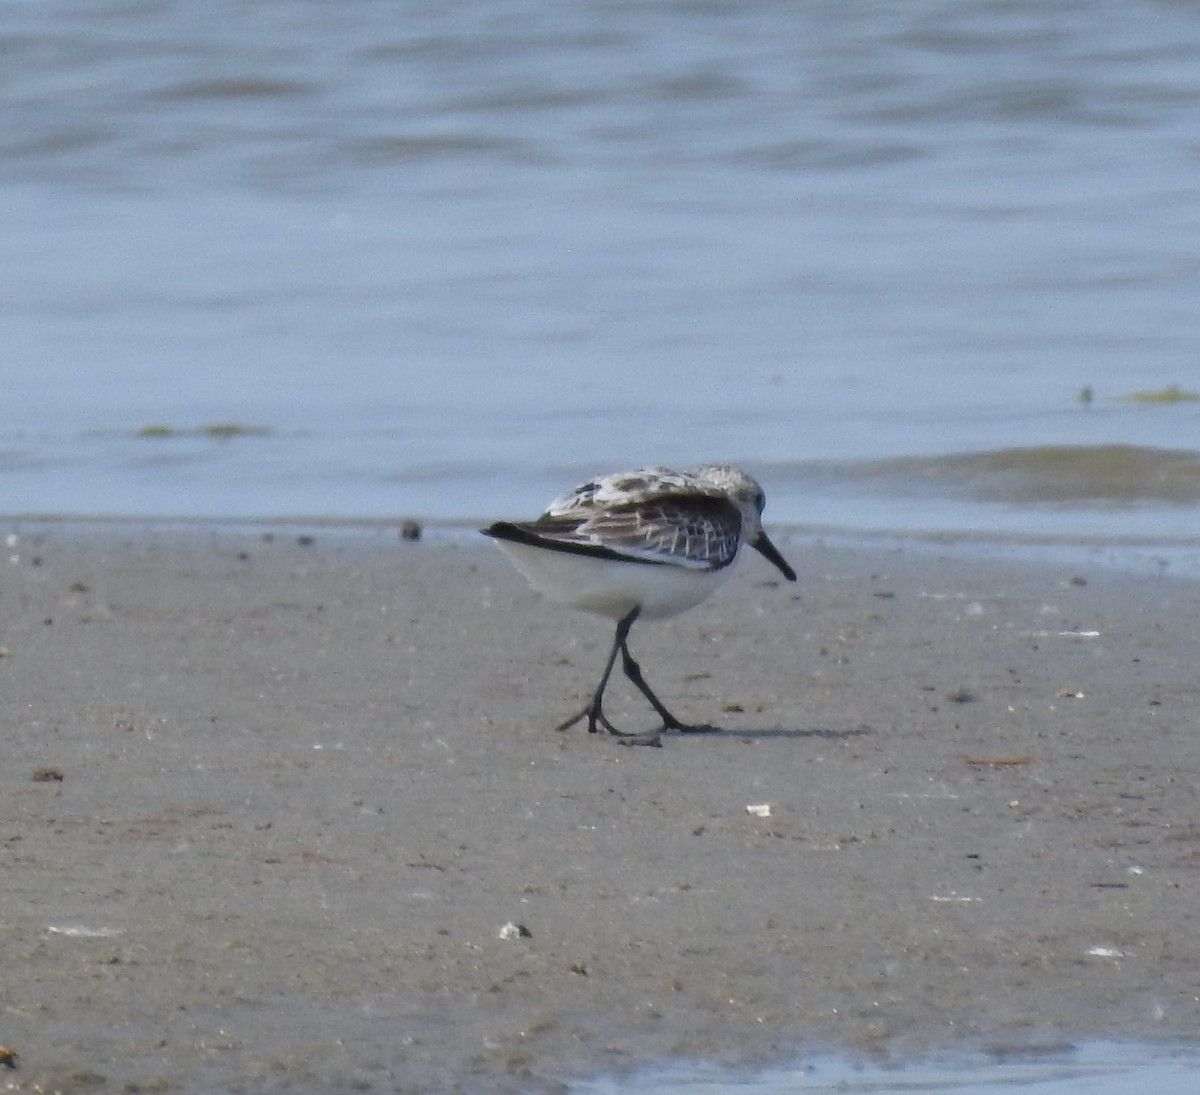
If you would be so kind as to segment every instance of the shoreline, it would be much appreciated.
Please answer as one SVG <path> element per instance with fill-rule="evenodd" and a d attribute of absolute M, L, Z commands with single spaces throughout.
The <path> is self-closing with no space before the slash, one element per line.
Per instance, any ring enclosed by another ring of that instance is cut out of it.
<path fill-rule="evenodd" d="M 1038 534 L 982 528 L 858 527 L 843 525 L 767 521 L 766 528 L 777 541 L 803 550 L 811 546 L 854 552 L 900 550 L 928 554 L 944 554 L 999 565 L 1097 565 L 1137 575 L 1167 575 L 1200 581 L 1200 536 L 1057 534 Z M 375 537 L 378 546 L 391 544 L 396 538 L 422 540 L 443 546 L 475 546 L 479 529 L 495 518 L 429 518 L 408 514 L 379 517 L 344 515 L 327 516 L 296 514 L 276 516 L 158 515 L 18 513 L 0 515 L 0 527 L 5 535 L 32 538 L 55 533 L 71 537 L 123 534 L 127 537 L 206 534 L 224 536 L 295 535 L 314 534 L 354 541 Z M 414 536 L 403 535 L 406 526 L 417 530 Z"/>
<path fill-rule="evenodd" d="M 801 580 L 787 588 L 755 557 L 697 610 L 634 630 L 632 645 L 655 689 L 680 716 L 719 722 L 725 734 L 664 738 L 662 750 L 627 750 L 605 737 L 549 729 L 587 693 L 609 642 L 608 623 L 543 602 L 487 543 L 295 536 L 236 524 L 199 531 L 41 526 L 10 544 L 0 591 L 6 763 L 0 775 L 0 952 L 7 992 L 0 1042 L 20 1054 L 9 1090 L 553 1091 L 572 1078 L 691 1058 L 749 1067 L 832 1049 L 886 1056 L 1077 1035 L 1193 1043 L 1200 1024 L 1200 825 L 1194 629 L 1200 585 L 1183 577 L 1124 573 L 1094 562 L 1000 561 L 895 545 L 780 544 Z M 614 693 L 612 715 L 632 726 L 649 717 L 633 696 Z"/>

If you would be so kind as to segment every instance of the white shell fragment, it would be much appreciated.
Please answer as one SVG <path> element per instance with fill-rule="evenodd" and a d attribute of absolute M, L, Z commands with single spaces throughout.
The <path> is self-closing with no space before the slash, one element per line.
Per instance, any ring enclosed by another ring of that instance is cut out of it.
<path fill-rule="evenodd" d="M 532 938 L 532 933 L 526 926 L 510 921 L 502 926 L 499 931 L 499 938 L 502 940 L 510 940 L 520 938 Z"/>
<path fill-rule="evenodd" d="M 80 925 L 47 925 L 46 930 L 49 934 L 58 935 L 74 938 L 109 938 L 122 934 L 119 929 L 108 927 L 92 927 Z"/>
<path fill-rule="evenodd" d="M 767 817 L 771 816 L 772 810 L 772 805 L 766 802 L 761 804 L 747 804 L 746 809 L 747 813 L 753 816 L 760 817 Z"/>

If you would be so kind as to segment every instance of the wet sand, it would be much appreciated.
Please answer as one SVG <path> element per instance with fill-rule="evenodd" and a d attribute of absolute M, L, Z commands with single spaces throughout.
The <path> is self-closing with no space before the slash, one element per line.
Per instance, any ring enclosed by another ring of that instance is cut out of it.
<path fill-rule="evenodd" d="M 626 749 L 611 738 L 550 729 L 582 703 L 605 657 L 611 625 L 539 600 L 492 546 L 321 534 L 304 545 L 293 531 L 125 530 L 48 526 L 22 532 L 0 569 L 0 681 L 4 764 L 0 765 L 0 1043 L 19 1055 L 0 1080 L 12 1092 L 553 1091 L 572 1078 L 680 1057 L 763 1064 L 831 1048 L 888 1056 L 966 1045 L 1006 1048 L 1089 1035 L 1193 1041 L 1200 1024 L 1200 745 L 1196 582 L 1088 568 L 994 562 L 888 548 L 836 549 L 808 540 L 779 544 L 802 577 L 792 588 L 753 554 L 713 599 L 676 620 L 634 627 L 632 645 L 655 689 L 681 717 L 720 724 L 723 734 L 664 738 L 662 749 Z M 609 713 L 630 726 L 652 725 L 644 703 L 620 689 Z"/>

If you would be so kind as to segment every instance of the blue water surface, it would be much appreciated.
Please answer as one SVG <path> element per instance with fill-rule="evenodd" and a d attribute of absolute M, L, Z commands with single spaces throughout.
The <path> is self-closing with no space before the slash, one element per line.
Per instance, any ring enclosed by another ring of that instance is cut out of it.
<path fill-rule="evenodd" d="M 1200 393 L 1200 195 L 1194 123 L 1200 103 L 1200 11 L 1188 5 L 1106 0 L 1087 5 L 1016 0 L 833 3 L 477 0 L 451 5 L 283 0 L 270 5 L 0 0 L 3 51 L 0 270 L 0 513 L 249 517 L 291 514 L 464 519 L 531 513 L 578 478 L 632 464 L 736 460 L 764 478 L 774 521 L 856 528 L 987 530 L 1059 535 L 1194 536 L 1196 485 L 1166 501 L 1155 492 L 996 499 L 970 477 L 924 485 L 919 463 L 881 483 L 854 474 L 860 463 L 1059 446 L 1198 453 L 1200 400 L 1132 400 L 1138 393 Z"/>

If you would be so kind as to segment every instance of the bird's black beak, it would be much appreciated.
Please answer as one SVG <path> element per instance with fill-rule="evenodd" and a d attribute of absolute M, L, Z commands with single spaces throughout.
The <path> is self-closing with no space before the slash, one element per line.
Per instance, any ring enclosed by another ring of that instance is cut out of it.
<path fill-rule="evenodd" d="M 765 532 L 760 530 L 757 536 L 749 544 L 778 568 L 788 581 L 795 581 L 797 577 L 795 572 L 772 543 Z"/>

